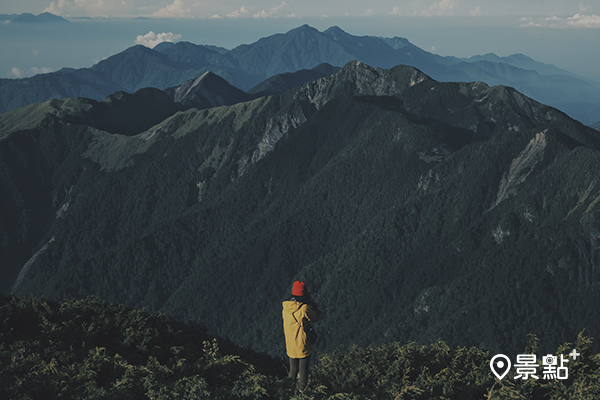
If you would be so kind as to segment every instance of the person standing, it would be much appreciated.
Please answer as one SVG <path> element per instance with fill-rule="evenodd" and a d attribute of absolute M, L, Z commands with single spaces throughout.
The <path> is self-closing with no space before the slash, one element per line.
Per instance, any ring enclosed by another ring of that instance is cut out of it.
<path fill-rule="evenodd" d="M 282 313 L 286 347 L 286 352 L 289 358 L 290 368 L 288 376 L 291 378 L 297 378 L 301 387 L 305 387 L 308 382 L 308 372 L 310 356 L 316 349 L 315 344 L 308 337 L 307 332 L 312 328 L 311 324 L 319 320 L 319 313 L 315 303 L 311 301 L 308 290 L 304 282 L 296 281 L 293 286 L 291 299 L 283 302 L 283 309 Z"/>

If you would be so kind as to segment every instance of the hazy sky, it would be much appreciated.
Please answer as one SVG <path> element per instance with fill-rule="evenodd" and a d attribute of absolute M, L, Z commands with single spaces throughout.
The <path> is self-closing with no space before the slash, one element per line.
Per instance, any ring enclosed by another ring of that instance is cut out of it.
<path fill-rule="evenodd" d="M 503 57 L 520 52 L 536 59 L 600 81 L 600 0 L 373 0 L 369 2 L 354 0 L 55 0 L 0 0 L 0 14 L 41 13 L 46 11 L 68 18 L 73 23 L 52 27 L 27 27 L 0 21 L 0 78 L 26 77 L 37 73 L 54 71 L 63 67 L 88 67 L 135 44 L 153 45 L 162 40 L 183 40 L 199 44 L 212 44 L 228 48 L 253 42 L 262 37 L 284 32 L 306 23 L 322 31 L 335 24 L 353 35 L 394 36 L 404 37 L 423 49 L 437 54 L 465 57 L 492 52 Z M 151 19 L 131 21 L 131 17 L 146 17 Z M 76 17 L 94 17 L 88 21 Z M 112 20 L 99 17 L 118 17 Z"/>
<path fill-rule="evenodd" d="M 236 18 L 243 17 L 266 18 L 286 18 L 336 16 L 365 16 L 388 15 L 411 16 L 514 16 L 526 19 L 525 23 L 539 24 L 545 26 L 576 27 L 587 27 L 600 28 L 600 1 L 596 0 L 392 0 L 376 0 L 368 2 L 361 0 L 172 0 L 0 0 L 0 13 L 6 14 L 28 12 L 37 14 L 46 11 L 66 17 L 86 16 L 91 17 L 135 17 L 139 16 L 154 17 L 199 18 Z"/>

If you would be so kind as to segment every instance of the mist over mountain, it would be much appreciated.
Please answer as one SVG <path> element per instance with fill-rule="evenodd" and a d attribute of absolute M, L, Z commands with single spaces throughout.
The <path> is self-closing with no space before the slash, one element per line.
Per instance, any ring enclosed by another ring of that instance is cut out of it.
<path fill-rule="evenodd" d="M 482 81 L 490 85 L 508 85 L 543 103 L 556 107 L 586 124 L 600 120 L 600 89 L 597 85 L 550 65 L 540 63 L 522 55 L 500 57 L 490 54 L 465 59 L 439 56 L 425 51 L 401 37 L 387 38 L 368 36 L 354 36 L 337 27 L 332 27 L 322 32 L 306 24 L 283 34 L 277 34 L 228 50 L 214 46 L 203 46 L 185 42 L 160 44 L 153 49 L 137 45 L 106 59 L 89 68 L 79 69 L 64 69 L 57 72 L 18 80 L 0 79 L 0 112 L 32 103 L 67 97 L 88 97 L 98 101 L 117 91 L 134 92 L 145 87 L 164 89 L 180 85 L 209 71 L 221 77 L 242 90 L 248 90 L 272 76 L 312 68 L 324 63 L 340 67 L 352 59 L 377 67 L 388 68 L 401 64 L 414 66 L 438 81 Z"/>
<path fill-rule="evenodd" d="M 353 343 L 366 345 L 391 341 L 429 343 L 441 337 L 451 345 L 476 345 L 506 353 L 521 351 L 527 333 L 536 333 L 549 350 L 585 329 L 593 337 L 600 322 L 595 306 L 600 299 L 598 268 L 600 133 L 506 86 L 491 87 L 483 83 L 441 83 L 409 65 L 380 70 L 353 60 L 336 73 L 303 84 L 283 94 L 201 110 L 193 107 L 176 113 L 140 133 L 112 133 L 85 118 L 75 99 L 31 105 L 0 115 L 1 255 L 3 276 L 12 278 L 14 292 L 61 299 L 94 295 L 112 302 L 168 313 L 182 320 L 201 321 L 212 331 L 227 336 L 239 345 L 279 355 L 281 304 L 295 279 L 306 281 L 324 315 L 318 328 L 322 352 Z M 154 102 L 178 97 L 161 92 L 149 92 Z M 152 113 L 129 111 L 126 118 L 141 118 Z"/>
<path fill-rule="evenodd" d="M 476 63 L 482 61 L 497 63 L 502 63 L 525 70 L 533 70 L 543 75 L 575 75 L 570 72 L 550 64 L 546 64 L 538 62 L 523 54 L 515 54 L 505 57 L 500 57 L 492 53 L 473 56 L 469 58 L 459 58 L 448 56 L 443 58 L 441 62 L 445 62 L 449 65 L 456 64 L 462 62 L 467 62 Z"/>

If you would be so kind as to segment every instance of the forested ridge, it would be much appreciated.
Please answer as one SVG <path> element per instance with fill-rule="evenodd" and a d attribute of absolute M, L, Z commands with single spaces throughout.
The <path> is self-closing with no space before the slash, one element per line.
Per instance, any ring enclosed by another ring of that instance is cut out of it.
<path fill-rule="evenodd" d="M 227 106 L 181 111 L 140 133 L 128 135 L 109 132 L 69 117 L 82 115 L 66 101 L 57 108 L 46 102 L 0 115 L 1 255 L 18 279 L 13 288 L 16 294 L 48 297 L 60 301 L 96 296 L 112 303 L 164 313 L 181 320 L 198 323 L 244 347 L 283 358 L 283 350 L 272 346 L 279 341 L 280 308 L 295 279 L 305 280 L 324 314 L 320 328 L 320 348 L 327 353 L 341 345 L 378 346 L 394 342 L 427 345 L 440 338 L 451 346 L 475 346 L 495 352 L 517 354 L 529 332 L 538 335 L 541 349 L 547 353 L 584 330 L 594 337 L 600 324 L 600 277 L 598 273 L 600 138 L 598 132 L 505 86 L 490 87 L 482 83 L 438 83 L 414 68 L 402 66 L 383 71 L 354 61 L 334 75 L 309 82 L 285 93 Z"/>
<path fill-rule="evenodd" d="M 465 399 L 563 399 L 592 400 L 600 397 L 600 355 L 591 352 L 592 339 L 581 333 L 570 343 L 561 344 L 555 354 L 568 354 L 574 347 L 582 356 L 569 363 L 569 380 L 515 379 L 513 372 L 501 381 L 493 376 L 489 367 L 490 352 L 477 347 L 453 349 L 440 340 L 425 346 L 395 342 L 375 347 L 352 347 L 314 355 L 319 359 L 312 368 L 308 388 L 298 388 L 294 380 L 287 378 L 284 360 L 242 349 L 229 341 L 212 335 L 202 326 L 185 324 L 165 315 L 130 309 L 91 298 L 60 303 L 44 299 L 0 295 L 0 395 L 4 399 L 70 399 L 295 399 Z M 531 335 L 522 352 L 536 354 L 537 338 Z"/>

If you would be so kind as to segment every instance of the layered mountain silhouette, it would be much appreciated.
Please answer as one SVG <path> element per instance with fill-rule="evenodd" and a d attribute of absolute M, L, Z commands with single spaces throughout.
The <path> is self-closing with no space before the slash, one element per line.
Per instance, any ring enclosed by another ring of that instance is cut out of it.
<path fill-rule="evenodd" d="M 100 102 L 86 98 L 79 98 L 56 100 L 25 106 L 8 113 L 0 124 L 0 138 L 16 130 L 33 128 L 49 115 L 56 116 L 65 122 L 93 127 L 108 132 L 131 136 L 142 132 L 180 111 L 192 108 L 203 109 L 234 104 L 255 98 L 258 96 L 246 93 L 234 87 L 218 76 L 210 72 L 206 72 L 202 76 L 184 83 L 183 85 L 162 90 L 151 88 L 141 89 L 132 94 L 124 92 L 116 92 Z"/>
<path fill-rule="evenodd" d="M 210 330 L 247 347 L 281 356 L 281 305 L 296 278 L 305 281 L 323 312 L 318 341 L 322 352 L 353 343 L 366 345 L 392 341 L 428 343 L 441 337 L 452 346 L 476 344 L 499 352 L 521 352 L 528 333 L 537 333 L 543 346 L 554 348 L 584 329 L 593 337 L 600 322 L 595 310 L 600 296 L 598 276 L 600 133 L 506 86 L 491 87 L 483 83 L 440 83 L 413 67 L 374 68 L 354 60 L 334 74 L 307 82 L 285 93 L 211 108 L 181 110 L 139 133 L 119 122 L 121 106 L 132 121 L 158 117 L 154 112 L 137 112 L 129 102 L 144 101 L 154 104 L 181 99 L 198 100 L 187 91 L 202 86 L 210 74 L 167 93 L 150 89 L 133 95 L 116 94 L 104 102 L 114 104 L 115 134 L 92 117 L 104 106 L 79 99 L 38 103 L 0 115 L 0 255 L 3 278 L 13 292 L 62 299 L 94 295 L 109 301 L 164 312 L 183 320 L 202 321 Z"/>
<path fill-rule="evenodd" d="M 0 14 L 0 22 L 9 23 L 25 24 L 36 23 L 34 24 L 43 23 L 65 23 L 69 21 L 59 16 L 46 12 L 36 15 L 30 13 L 14 14 Z"/>
<path fill-rule="evenodd" d="M 340 67 L 352 59 L 377 67 L 388 68 L 401 64 L 414 66 L 438 81 L 482 81 L 490 85 L 508 85 L 541 102 L 556 107 L 587 125 L 600 120 L 600 87 L 568 72 L 533 60 L 523 55 L 500 57 L 491 54 L 464 59 L 440 56 L 424 51 L 403 38 L 385 38 L 369 36 L 354 36 L 335 26 L 321 32 L 306 24 L 283 34 L 278 34 L 263 38 L 252 44 L 238 46 L 231 50 L 210 46 L 197 45 L 185 42 L 159 44 L 153 50 L 140 45 L 132 47 L 89 68 L 79 69 L 63 69 L 54 73 L 16 80 L 0 79 L 0 112 L 32 103 L 68 97 L 86 97 L 100 101 L 116 91 L 134 92 L 145 87 L 164 89 L 180 85 L 209 71 L 220 76 L 236 87 L 246 91 L 275 75 L 313 68 L 322 63 Z"/>

